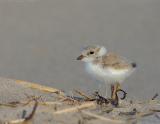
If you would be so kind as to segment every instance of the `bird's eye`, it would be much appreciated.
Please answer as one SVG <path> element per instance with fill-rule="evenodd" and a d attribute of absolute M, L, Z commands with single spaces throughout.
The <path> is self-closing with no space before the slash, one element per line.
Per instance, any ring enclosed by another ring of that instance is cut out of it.
<path fill-rule="evenodd" d="M 94 54 L 93 50 L 92 52 L 91 50 L 90 54 Z"/>

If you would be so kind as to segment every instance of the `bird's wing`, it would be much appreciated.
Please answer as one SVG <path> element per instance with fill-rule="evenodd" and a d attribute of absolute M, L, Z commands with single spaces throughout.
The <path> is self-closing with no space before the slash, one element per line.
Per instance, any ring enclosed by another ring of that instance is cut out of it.
<path fill-rule="evenodd" d="M 113 53 L 109 53 L 105 56 L 103 56 L 102 61 L 102 65 L 104 68 L 107 67 L 111 67 L 117 70 L 126 69 L 132 66 L 131 65 L 125 58 L 124 58 Z"/>

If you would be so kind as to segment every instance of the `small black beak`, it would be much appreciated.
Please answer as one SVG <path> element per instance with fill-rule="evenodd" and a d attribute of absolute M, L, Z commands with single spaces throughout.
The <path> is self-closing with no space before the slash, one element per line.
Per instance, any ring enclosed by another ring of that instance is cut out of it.
<path fill-rule="evenodd" d="M 77 60 L 81 60 L 85 57 L 83 55 L 79 55 L 81 56 L 77 57 Z"/>

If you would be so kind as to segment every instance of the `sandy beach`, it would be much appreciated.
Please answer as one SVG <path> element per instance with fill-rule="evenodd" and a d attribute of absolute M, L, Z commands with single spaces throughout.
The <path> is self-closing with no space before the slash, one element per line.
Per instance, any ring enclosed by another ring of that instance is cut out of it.
<path fill-rule="evenodd" d="M 63 92 L 55 88 L 51 87 L 43 86 L 38 84 L 25 81 L 17 80 L 10 79 L 0 78 L 0 83 L 1 87 L 0 94 L 1 94 L 0 101 L 0 123 L 3 124 L 45 124 L 43 123 L 52 124 L 94 124 L 99 123 L 99 124 L 103 123 L 120 124 L 137 123 L 148 124 L 152 123 L 157 124 L 159 123 L 159 117 L 158 113 L 160 112 L 159 108 L 160 106 L 160 101 L 156 98 L 143 101 L 138 101 L 134 99 L 127 100 L 119 101 L 119 107 L 116 107 L 109 103 L 104 101 L 100 97 L 95 99 L 95 98 L 88 95 L 87 94 L 83 95 L 80 94 L 75 97 L 66 96 Z M 91 99 L 94 98 L 95 100 Z M 80 98 L 79 99 L 74 98 Z M 132 104 L 131 101 L 132 100 Z"/>

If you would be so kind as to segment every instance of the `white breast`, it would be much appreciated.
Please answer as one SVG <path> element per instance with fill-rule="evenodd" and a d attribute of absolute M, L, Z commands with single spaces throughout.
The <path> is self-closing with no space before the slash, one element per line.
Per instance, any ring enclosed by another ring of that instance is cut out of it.
<path fill-rule="evenodd" d="M 103 67 L 97 64 L 90 63 L 86 63 L 86 68 L 87 72 L 97 79 L 101 81 L 105 81 L 107 83 L 113 83 L 117 82 L 122 83 L 126 77 L 128 77 L 130 75 L 131 71 L 130 69 L 117 70 L 109 67 L 104 69 Z"/>

